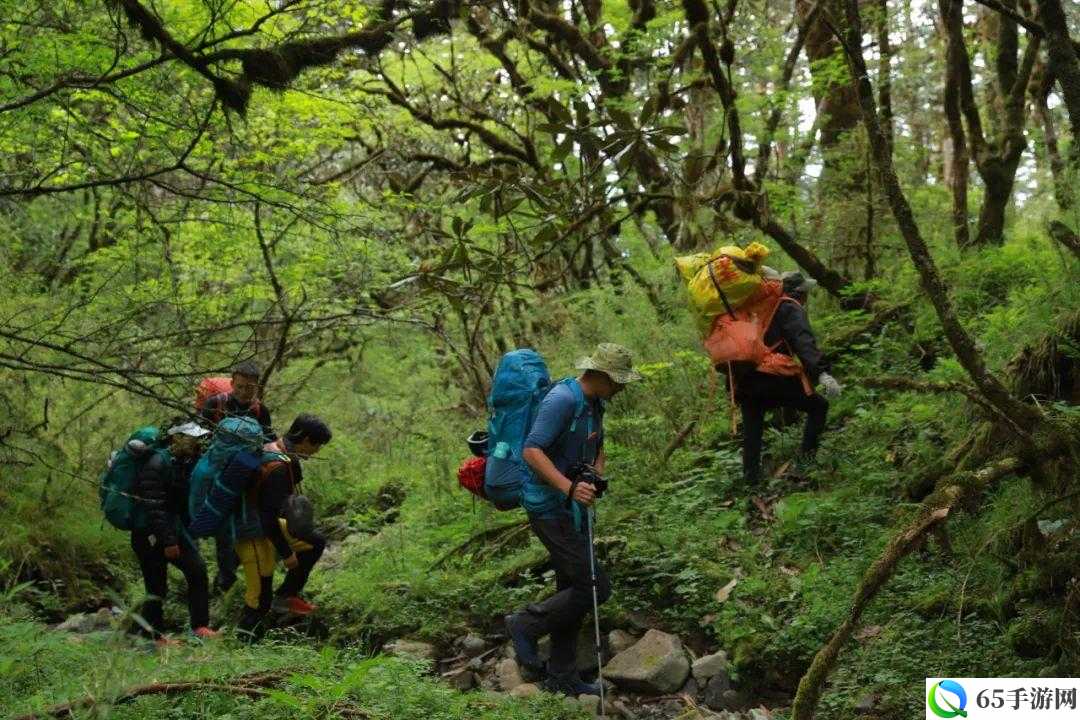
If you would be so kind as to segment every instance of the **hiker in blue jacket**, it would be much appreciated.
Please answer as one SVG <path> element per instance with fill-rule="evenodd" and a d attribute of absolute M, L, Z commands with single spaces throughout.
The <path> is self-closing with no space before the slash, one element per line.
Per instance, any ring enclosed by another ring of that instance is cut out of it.
<path fill-rule="evenodd" d="M 277 439 L 273 429 L 270 411 L 259 396 L 261 368 L 252 361 L 245 361 L 235 366 L 232 371 L 230 392 L 213 395 L 207 399 L 200 413 L 201 419 L 213 429 L 224 419 L 232 417 L 249 417 L 259 423 L 268 442 Z M 238 562 L 231 533 L 224 532 L 215 537 L 215 551 L 217 563 L 217 571 L 212 588 L 215 594 L 225 594 L 236 582 Z"/>
<path fill-rule="evenodd" d="M 506 617 L 506 626 L 524 674 L 533 680 L 542 677 L 545 689 L 570 695 L 599 694 L 599 685 L 582 681 L 576 666 L 576 645 L 582 621 L 593 603 L 588 539 L 581 520 L 596 498 L 597 490 L 594 484 L 582 480 L 581 468 L 583 463 L 602 476 L 605 463 L 603 448 L 603 406 L 629 383 L 642 378 L 632 367 L 630 350 L 615 344 L 600 344 L 592 356 L 580 360 L 575 367 L 584 372 L 575 380 L 558 384 L 545 396 L 525 442 L 523 456 L 533 472 L 524 485 L 523 500 L 531 528 L 549 552 L 556 575 L 556 592 L 551 597 Z M 605 572 L 596 567 L 596 591 L 599 604 L 607 600 L 612 590 Z M 551 636 L 551 654 L 545 673 L 538 655 L 538 640 L 545 635 Z"/>

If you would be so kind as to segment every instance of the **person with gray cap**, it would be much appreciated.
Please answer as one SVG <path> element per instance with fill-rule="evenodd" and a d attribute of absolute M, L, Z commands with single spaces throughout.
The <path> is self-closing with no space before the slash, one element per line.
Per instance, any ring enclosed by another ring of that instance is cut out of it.
<path fill-rule="evenodd" d="M 172 564 L 182 572 L 186 581 L 190 624 L 193 634 L 200 639 L 216 638 L 220 633 L 209 628 L 209 586 L 206 566 L 196 547 L 184 530 L 187 504 L 187 478 L 191 465 L 201 452 L 199 440 L 210 432 L 194 422 L 183 422 L 167 429 L 165 447 L 145 447 L 144 452 L 153 453 L 142 465 L 134 479 L 131 492 L 142 509 L 146 523 L 131 531 L 131 545 L 139 563 L 147 596 L 139 613 L 146 626 L 142 629 L 161 645 L 173 643 L 163 632 L 163 614 L 162 603 L 167 591 L 167 565 Z"/>
<path fill-rule="evenodd" d="M 506 626 L 524 674 L 531 679 L 543 677 L 545 689 L 573 696 L 600 693 L 599 684 L 583 682 L 576 667 L 577 640 L 583 618 L 594 603 L 594 589 L 588 537 L 583 528 L 586 514 L 602 490 L 605 463 L 603 420 L 604 404 L 630 383 L 642 378 L 632 366 L 630 351 L 618 344 L 600 343 L 593 354 L 575 363 L 581 375 L 555 384 L 542 401 L 525 442 L 523 456 L 533 472 L 524 484 L 523 501 L 531 528 L 549 552 L 556 575 L 556 592 L 551 597 L 506 617 Z M 600 566 L 595 566 L 595 603 L 604 603 L 611 594 L 610 582 Z M 550 634 L 551 651 L 546 673 L 538 655 L 538 639 Z"/>
<path fill-rule="evenodd" d="M 829 366 L 818 347 L 807 316 L 806 308 L 809 292 L 818 284 L 797 271 L 782 273 L 783 295 L 795 302 L 781 301 L 764 336 L 765 345 L 778 353 L 796 357 L 801 365 L 801 377 L 768 373 L 734 362 L 730 379 L 734 386 L 734 397 L 740 408 L 743 422 L 743 482 L 751 487 L 759 483 L 762 475 L 761 458 L 765 413 L 769 410 L 784 407 L 797 409 L 807 414 L 801 446 L 794 464 L 794 474 L 805 476 L 815 456 L 826 421 L 829 405 L 827 397 L 835 397 L 843 388 L 828 372 Z M 823 395 L 813 391 L 813 387 L 820 383 Z"/>

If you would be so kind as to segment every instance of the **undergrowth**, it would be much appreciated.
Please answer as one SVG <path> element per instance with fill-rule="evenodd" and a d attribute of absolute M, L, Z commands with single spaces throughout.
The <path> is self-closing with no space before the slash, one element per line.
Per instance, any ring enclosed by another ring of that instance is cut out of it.
<path fill-rule="evenodd" d="M 141 700 L 118 708 L 116 717 L 327 717 L 334 697 L 363 708 L 376 717 L 570 718 L 566 706 L 545 696 L 525 704 L 451 692 L 413 664 L 366 658 L 388 640 L 409 635 L 447 647 L 468 630 L 495 634 L 503 614 L 543 595 L 551 584 L 544 551 L 515 513 L 497 513 L 457 488 L 453 470 L 466 453 L 463 438 L 484 420 L 462 410 L 464 392 L 421 335 L 401 329 L 375 332 L 359 366 L 347 360 L 297 360 L 285 370 L 275 414 L 280 425 L 299 410 L 319 410 L 335 429 L 335 441 L 305 471 L 307 488 L 332 535 L 331 560 L 316 569 L 310 585 L 326 644 L 292 632 L 250 649 L 230 644 L 191 648 L 162 660 L 111 636 L 81 640 L 49 632 L 32 619 L 51 619 L 85 601 L 132 603 L 141 592 L 124 536 L 101 525 L 93 497 L 96 461 L 127 431 L 110 410 L 84 410 L 74 388 L 62 384 L 52 421 L 62 425 L 81 412 L 86 419 L 60 449 L 71 476 L 28 473 L 24 486 L 0 497 L 9 521 L 0 539 L 9 585 L 27 609 L 7 614 L 0 632 L 0 704 L 18 711 L 90 693 L 104 697 L 135 680 L 233 676 L 256 669 L 287 668 L 296 674 L 280 693 L 251 704 L 217 693 Z M 682 634 L 693 651 L 728 650 L 735 680 L 745 691 L 789 695 L 814 655 L 845 615 L 861 576 L 889 539 L 918 508 L 906 495 L 907 482 L 967 434 L 977 416 L 959 397 L 861 388 L 858 378 L 887 375 L 934 380 L 964 380 L 911 273 L 900 270 L 889 301 L 911 303 L 913 311 L 845 348 L 833 373 L 849 387 L 832 405 L 829 430 L 810 484 L 769 477 L 756 489 L 737 488 L 740 448 L 732 436 L 724 388 L 698 350 L 690 321 L 656 322 L 642 294 L 628 290 L 614 299 L 599 291 L 583 292 L 561 307 L 563 322 L 541 346 L 556 377 L 572 373 L 573 361 L 600 338 L 634 347 L 646 379 L 613 401 L 607 415 L 610 492 L 598 506 L 598 552 L 613 576 L 615 595 L 601 614 L 605 627 L 651 625 Z M 1042 503 L 1029 481 L 1009 477 L 949 522 L 951 554 L 932 542 L 908 559 L 867 612 L 862 627 L 843 655 L 820 706 L 821 717 L 847 717 L 866 695 L 879 695 L 878 716 L 904 719 L 920 712 L 922 679 L 928 676 L 1076 674 L 1067 657 L 1039 654 L 1038 633 L 1051 632 L 1059 618 L 1031 598 L 1009 597 L 1017 572 L 1007 550 L 1018 520 Z M 942 258 L 956 302 L 998 373 L 1021 346 L 1044 332 L 1080 295 L 1060 257 L 1035 238 L 1021 233 L 1004 247 Z M 823 302 L 811 316 L 826 343 L 867 318 Z M 768 430 L 766 464 L 772 470 L 792 456 L 802 428 L 797 422 Z M 1060 507 L 1037 518 L 1050 535 L 1068 526 L 1070 516 Z M 215 618 L 228 625 L 239 603 L 235 595 L 215 607 Z M 134 401 L 118 400 L 126 418 L 154 412 Z M 185 609 L 171 596 L 167 616 L 179 626 Z M 102 568 L 115 594 L 103 591 L 93 569 Z M 764 502 L 767 517 L 749 503 L 750 494 Z M 683 446 L 671 442 L 693 423 Z"/>

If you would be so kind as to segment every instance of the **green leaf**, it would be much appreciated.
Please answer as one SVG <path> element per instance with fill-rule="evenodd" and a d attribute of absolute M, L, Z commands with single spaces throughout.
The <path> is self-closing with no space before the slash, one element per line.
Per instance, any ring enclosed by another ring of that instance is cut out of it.
<path fill-rule="evenodd" d="M 573 129 L 565 125 L 550 123 L 537 123 L 536 129 L 543 132 L 547 132 L 553 135 L 568 133 Z"/>
<path fill-rule="evenodd" d="M 609 107 L 607 110 L 607 114 L 618 127 L 624 130 L 631 131 L 637 130 L 635 124 L 629 114 L 617 108 Z"/>
<path fill-rule="evenodd" d="M 573 125 L 573 118 L 568 108 L 550 97 L 548 101 L 548 106 L 550 113 L 556 117 L 561 123 L 567 126 Z"/>
<path fill-rule="evenodd" d="M 658 100 L 655 95 L 651 95 L 645 102 L 639 115 L 638 124 L 643 127 L 648 125 L 655 116 L 658 105 Z"/>

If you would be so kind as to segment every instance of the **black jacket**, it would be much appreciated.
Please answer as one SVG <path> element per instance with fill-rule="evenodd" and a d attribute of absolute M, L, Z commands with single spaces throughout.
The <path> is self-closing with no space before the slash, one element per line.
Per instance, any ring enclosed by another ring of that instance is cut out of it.
<path fill-rule="evenodd" d="M 287 498 L 296 492 L 303 478 L 299 457 L 288 455 L 289 460 L 276 468 L 263 478 L 262 467 L 255 458 L 238 456 L 223 470 L 222 481 L 227 487 L 243 488 L 248 500 L 249 520 L 237 519 L 236 534 L 238 539 L 265 537 L 270 540 L 281 558 L 288 558 L 293 552 L 280 527 L 279 519 L 282 515 Z"/>
<path fill-rule="evenodd" d="M 798 358 L 812 383 L 816 384 L 821 374 L 828 371 L 829 367 L 818 347 L 805 310 L 798 302 L 785 301 L 780 304 L 764 337 L 765 343 L 770 347 L 778 344 L 775 351 L 788 355 L 794 355 Z"/>
<path fill-rule="evenodd" d="M 145 533 L 156 536 L 163 547 L 178 544 L 178 531 L 186 499 L 184 490 L 187 484 L 172 455 L 168 450 L 154 452 L 137 473 L 133 483 L 133 493 L 142 507 L 146 521 Z"/>
<path fill-rule="evenodd" d="M 276 439 L 272 429 L 272 422 L 270 413 L 265 404 L 259 400 L 254 408 L 250 405 L 246 405 L 236 400 L 231 393 L 222 393 L 211 397 L 207 399 L 200 414 L 203 419 L 215 425 L 222 420 L 229 417 L 249 417 L 259 422 L 268 440 Z"/>
<path fill-rule="evenodd" d="M 297 491 L 297 487 L 302 480 L 302 471 L 299 459 L 290 455 L 290 462 L 282 464 L 266 476 L 259 491 L 259 509 L 260 521 L 266 535 L 272 542 L 279 556 L 284 559 L 292 555 L 293 550 L 283 534 L 278 520 L 282 515 L 287 498 Z"/>

